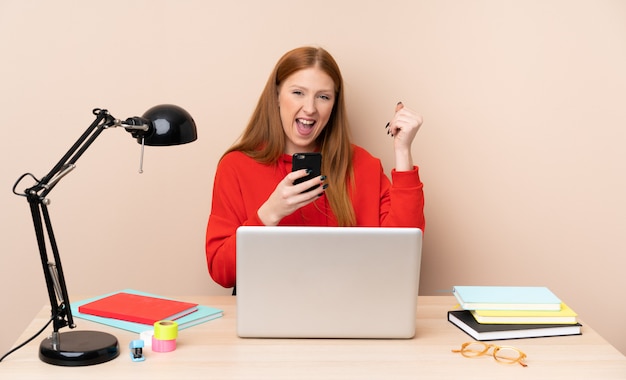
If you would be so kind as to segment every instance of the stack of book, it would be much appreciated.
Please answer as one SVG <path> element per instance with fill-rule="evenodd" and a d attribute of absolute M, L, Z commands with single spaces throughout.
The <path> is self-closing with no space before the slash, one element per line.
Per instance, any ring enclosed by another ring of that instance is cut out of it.
<path fill-rule="evenodd" d="M 224 313 L 221 309 L 189 302 L 184 302 L 131 289 L 126 289 L 121 291 L 96 297 L 71 304 L 71 308 L 73 316 L 95 322 L 138 333 L 152 329 L 155 322 L 162 320 L 175 320 L 180 330 L 221 317 Z"/>
<path fill-rule="evenodd" d="M 460 310 L 448 311 L 448 320 L 476 340 L 493 340 L 544 337 L 552 336 L 581 335 L 581 325 L 577 319 L 577 314 L 546 287 L 485 286 L 455 286 L 453 292 L 460 305 Z"/>

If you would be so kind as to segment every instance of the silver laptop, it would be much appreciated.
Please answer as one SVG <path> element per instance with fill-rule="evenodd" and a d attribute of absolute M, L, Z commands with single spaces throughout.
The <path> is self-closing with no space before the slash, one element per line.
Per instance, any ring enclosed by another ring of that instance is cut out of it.
<path fill-rule="evenodd" d="M 237 231 L 237 333 L 241 337 L 286 338 L 412 338 L 415 334 L 416 311 L 421 259 L 422 231 L 416 228 L 318 227 L 296 227 L 242 226 Z"/>

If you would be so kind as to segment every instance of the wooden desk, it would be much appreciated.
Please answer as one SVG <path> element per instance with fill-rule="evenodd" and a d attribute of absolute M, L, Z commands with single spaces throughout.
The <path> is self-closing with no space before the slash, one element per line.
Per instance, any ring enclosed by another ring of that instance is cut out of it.
<path fill-rule="evenodd" d="M 145 349 L 146 362 L 134 362 L 130 361 L 128 345 L 131 340 L 139 338 L 136 334 L 79 319 L 75 319 L 80 329 L 106 331 L 117 335 L 121 350 L 120 356 L 112 361 L 99 365 L 86 367 L 58 367 L 41 362 L 38 358 L 38 348 L 43 335 L 5 359 L 0 365 L 0 379 L 258 379 L 508 379 L 626 379 L 626 358 L 591 328 L 583 323 L 583 335 L 577 336 L 500 341 L 499 344 L 515 345 L 528 355 L 528 367 L 498 364 L 490 355 L 472 360 L 451 352 L 451 350 L 472 339 L 447 321 L 446 312 L 455 306 L 456 302 L 453 297 L 419 297 L 416 338 L 409 340 L 339 340 L 317 339 L 243 339 L 236 336 L 235 297 L 221 297 L 176 297 L 180 299 L 218 307 L 225 311 L 222 318 L 183 330 L 179 333 L 177 350 L 169 353 L 156 353 Z M 19 339 L 18 344 L 31 336 L 44 325 L 48 317 L 47 306 L 36 317 Z"/>

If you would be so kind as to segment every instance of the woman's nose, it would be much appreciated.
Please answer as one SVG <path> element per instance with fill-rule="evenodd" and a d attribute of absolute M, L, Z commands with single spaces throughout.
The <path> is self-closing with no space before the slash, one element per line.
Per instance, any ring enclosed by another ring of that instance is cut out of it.
<path fill-rule="evenodd" d="M 309 114 L 312 114 L 316 112 L 315 97 L 306 97 L 304 101 L 303 108 L 304 111 Z"/>

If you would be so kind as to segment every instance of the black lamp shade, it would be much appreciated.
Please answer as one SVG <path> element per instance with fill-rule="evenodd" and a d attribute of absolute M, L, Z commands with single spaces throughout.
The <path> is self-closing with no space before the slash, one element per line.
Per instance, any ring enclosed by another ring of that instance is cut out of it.
<path fill-rule="evenodd" d="M 197 140 L 197 134 L 196 125 L 191 115 L 185 110 L 179 106 L 168 104 L 154 106 L 147 111 L 141 117 L 147 121 L 150 127 L 144 137 L 144 144 L 151 146 L 164 146 L 184 144 Z M 140 135 L 136 140 L 140 143 L 143 141 Z"/>

